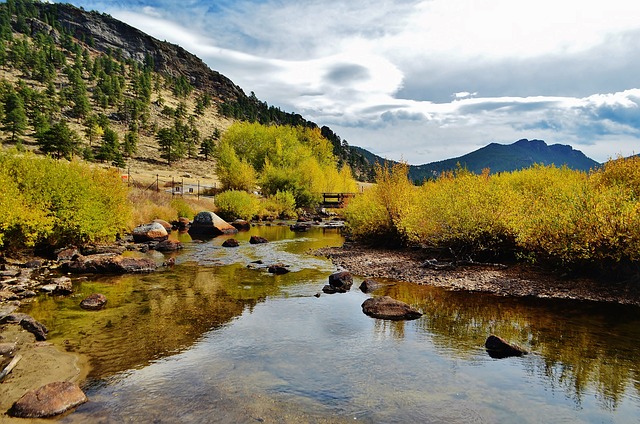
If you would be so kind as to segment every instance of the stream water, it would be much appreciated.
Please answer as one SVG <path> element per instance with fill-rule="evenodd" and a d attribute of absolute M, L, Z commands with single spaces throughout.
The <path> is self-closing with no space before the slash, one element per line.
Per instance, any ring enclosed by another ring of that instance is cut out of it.
<path fill-rule="evenodd" d="M 92 278 L 75 283 L 76 294 L 69 297 L 42 296 L 25 311 L 50 328 L 49 339 L 56 344 L 89 357 L 91 369 L 83 387 L 91 401 L 57 421 L 79 423 L 144 422 L 165 423 L 346 422 L 393 423 L 437 423 L 638 422 L 640 415 L 640 308 L 587 302 L 508 298 L 475 293 L 455 292 L 394 281 L 372 295 L 389 295 L 419 308 L 425 313 L 419 320 L 400 322 L 371 319 L 362 313 L 361 304 L 368 296 L 356 288 L 364 278 L 356 276 L 350 293 L 316 296 L 335 269 L 329 260 L 309 254 L 316 248 L 341 245 L 343 240 L 338 230 L 314 229 L 306 233 L 294 233 L 285 226 L 260 226 L 234 236 L 242 243 L 238 248 L 221 248 L 224 238 L 193 242 L 188 235 L 175 235 L 186 247 L 176 255 L 176 265 L 151 274 Z M 492 332 L 531 351 L 524 357 L 491 359 L 482 346 Z M 95 291 L 108 296 L 107 308 L 99 312 L 79 309 L 80 300 Z M 273 276 L 265 270 L 246 267 L 256 260 L 289 264 L 291 273 Z M 249 245 L 249 236 L 260 235 L 271 241 L 266 245 Z M 157 253 L 158 263 L 167 258 Z"/>

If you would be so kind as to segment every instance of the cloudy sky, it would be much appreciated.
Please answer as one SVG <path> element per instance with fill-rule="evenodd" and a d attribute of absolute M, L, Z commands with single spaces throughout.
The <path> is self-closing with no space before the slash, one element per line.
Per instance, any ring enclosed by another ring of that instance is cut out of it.
<path fill-rule="evenodd" d="M 599 161 L 640 151 L 640 2 L 629 0 L 584 1 L 570 0 L 542 0 L 525 2 L 510 0 L 218 0 L 70 0 L 74 5 L 107 13 L 155 37 L 182 46 L 242 87 L 246 93 L 255 92 L 258 98 L 287 111 L 296 112 L 322 126 L 327 125 L 350 144 L 363 147 L 383 157 L 418 164 L 459 156 L 494 142 L 508 144 L 522 138 L 545 140 L 549 144 L 568 144 Z"/>

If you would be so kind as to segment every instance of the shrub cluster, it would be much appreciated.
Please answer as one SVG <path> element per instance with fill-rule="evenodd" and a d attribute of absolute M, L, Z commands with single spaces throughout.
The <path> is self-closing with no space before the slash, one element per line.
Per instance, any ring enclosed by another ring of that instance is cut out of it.
<path fill-rule="evenodd" d="M 338 170 L 336 157 L 332 154 L 333 146 L 321 133 L 317 128 L 282 126 L 273 125 L 269 126 L 253 123 L 242 122 L 233 124 L 223 135 L 215 151 L 215 156 L 217 160 L 216 173 L 225 189 L 252 191 L 259 185 L 264 195 L 275 196 L 279 192 L 287 192 L 293 195 L 298 207 L 312 206 L 320 200 L 320 192 L 353 192 L 357 188 L 349 167 L 345 165 Z"/>
<path fill-rule="evenodd" d="M 131 210 L 127 197 L 127 188 L 122 183 L 118 174 L 114 171 L 97 169 L 75 162 L 59 162 L 49 158 L 37 157 L 31 154 L 15 155 L 3 152 L 0 157 L 0 248 L 15 248 L 39 246 L 43 245 L 56 246 L 72 243 L 81 243 L 112 240 L 125 229 Z"/>
<path fill-rule="evenodd" d="M 471 256 L 489 252 L 499 254 L 507 252 L 570 266 L 589 264 L 610 268 L 622 264 L 637 263 L 640 259 L 640 157 L 611 160 L 598 169 L 587 173 L 558 167 L 536 165 L 526 170 L 490 175 L 488 169 L 479 176 L 462 169 L 444 174 L 434 181 L 427 181 L 420 187 L 414 186 L 407 180 L 407 166 L 377 167 L 377 185 L 351 201 L 346 213 L 353 236 L 362 240 L 392 242 L 450 249 Z"/>

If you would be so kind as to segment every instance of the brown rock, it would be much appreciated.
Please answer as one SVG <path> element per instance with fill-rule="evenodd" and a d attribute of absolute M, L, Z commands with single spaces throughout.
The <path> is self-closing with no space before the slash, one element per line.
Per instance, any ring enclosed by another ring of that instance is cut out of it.
<path fill-rule="evenodd" d="M 251 236 L 249 242 L 251 244 L 259 244 L 268 243 L 268 241 L 266 238 L 258 236 Z"/>
<path fill-rule="evenodd" d="M 9 414 L 15 417 L 26 418 L 43 418 L 57 415 L 88 401 L 87 397 L 81 389 L 75 383 L 67 382 L 54 382 L 41 387 L 36 390 L 28 392 L 15 402 L 9 412 Z"/>
<path fill-rule="evenodd" d="M 155 250 L 162 252 L 170 252 L 174 251 L 181 250 L 183 247 L 182 243 L 176 240 L 165 240 L 160 242 L 155 246 Z"/>
<path fill-rule="evenodd" d="M 369 298 L 363 302 L 362 307 L 363 312 L 367 315 L 375 318 L 395 320 L 409 320 L 416 319 L 422 316 L 420 312 L 406 303 L 396 300 L 388 296 L 383 296 L 381 297 Z"/>
<path fill-rule="evenodd" d="M 379 288 L 383 286 L 383 284 L 371 279 L 366 279 L 361 283 L 359 287 L 362 292 L 367 293 L 374 291 Z"/>
<path fill-rule="evenodd" d="M 222 243 L 223 248 L 224 247 L 238 247 L 239 245 L 239 241 L 233 238 L 230 238 L 226 240 Z"/>
<path fill-rule="evenodd" d="M 343 293 L 349 291 L 353 283 L 353 279 L 351 274 L 347 271 L 342 271 L 331 274 L 329 277 L 329 286 L 333 287 L 337 292 L 341 292 Z"/>
<path fill-rule="evenodd" d="M 97 293 L 93 293 L 81 301 L 80 307 L 87 310 L 99 310 L 103 308 L 107 302 L 107 298 L 103 294 Z"/>
<path fill-rule="evenodd" d="M 493 358 L 499 359 L 514 356 L 521 356 L 529 353 L 524 349 L 516 345 L 509 343 L 503 339 L 499 337 L 494 335 L 490 335 L 485 342 L 485 347 L 489 355 Z"/>
<path fill-rule="evenodd" d="M 285 265 L 281 263 L 277 263 L 268 266 L 268 272 L 271 273 L 278 275 L 286 274 L 286 273 L 290 272 L 287 265 Z"/>
<path fill-rule="evenodd" d="M 156 264 L 151 258 L 141 258 L 125 257 L 120 255 L 104 254 L 97 254 L 99 255 L 78 256 L 72 261 L 64 264 L 64 269 L 69 272 L 78 273 L 116 274 L 152 272 L 156 269 Z"/>
<path fill-rule="evenodd" d="M 251 224 L 248 221 L 244 220 L 238 219 L 231 223 L 233 227 L 240 231 L 247 231 L 251 228 Z"/>
<path fill-rule="evenodd" d="M 42 341 L 46 340 L 47 336 L 48 330 L 43 324 L 37 321 L 29 315 L 22 313 L 12 313 L 2 318 L 2 323 L 11 323 L 18 324 L 27 331 L 33 334 L 37 341 Z"/>

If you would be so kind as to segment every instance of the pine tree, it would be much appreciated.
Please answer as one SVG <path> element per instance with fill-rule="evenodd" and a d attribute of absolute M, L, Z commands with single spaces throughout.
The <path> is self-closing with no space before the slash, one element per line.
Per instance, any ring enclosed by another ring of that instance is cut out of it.
<path fill-rule="evenodd" d="M 5 105 L 4 130 L 11 133 L 11 142 L 16 142 L 18 136 L 23 135 L 27 127 L 27 118 L 24 105 L 24 102 L 22 98 L 15 90 L 11 89 L 5 101 Z"/>
<path fill-rule="evenodd" d="M 62 121 L 55 124 L 50 128 L 42 133 L 38 138 L 38 144 L 42 153 L 49 154 L 59 159 L 63 157 L 70 160 L 78 150 L 79 146 L 79 138 L 76 132 L 69 128 L 65 121 Z"/>

